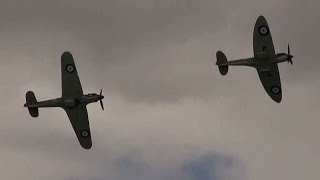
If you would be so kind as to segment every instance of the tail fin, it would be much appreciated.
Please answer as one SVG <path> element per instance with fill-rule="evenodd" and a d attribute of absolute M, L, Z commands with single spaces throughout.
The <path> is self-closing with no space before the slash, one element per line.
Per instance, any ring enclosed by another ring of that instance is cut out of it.
<path fill-rule="evenodd" d="M 218 65 L 219 69 L 221 75 L 226 75 L 228 71 L 228 67 L 227 62 L 228 62 L 226 57 L 224 53 L 220 51 L 217 51 L 216 56 L 217 60 L 216 65 Z"/>
<path fill-rule="evenodd" d="M 26 94 L 26 104 L 23 106 L 28 107 L 29 113 L 32 117 L 38 117 L 39 115 L 38 107 L 29 107 L 37 103 L 36 97 L 35 96 L 33 92 L 32 91 L 28 91 Z"/>

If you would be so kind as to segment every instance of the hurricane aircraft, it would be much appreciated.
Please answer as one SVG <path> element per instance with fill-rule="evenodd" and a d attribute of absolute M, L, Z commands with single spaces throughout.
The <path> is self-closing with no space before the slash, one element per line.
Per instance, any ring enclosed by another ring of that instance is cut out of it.
<path fill-rule="evenodd" d="M 102 108 L 104 111 L 104 106 L 102 100 L 104 97 L 102 94 L 102 88 L 100 94 L 92 93 L 84 95 L 75 64 L 72 54 L 69 52 L 64 52 L 61 57 L 62 88 L 62 97 L 54 99 L 38 102 L 36 99 L 35 94 L 31 91 L 26 92 L 26 102 L 23 106 L 28 108 L 29 112 L 32 117 L 39 117 L 39 112 L 38 108 L 57 107 L 64 109 L 71 123 L 75 133 L 82 147 L 89 150 L 92 146 L 91 135 L 90 130 L 87 110 L 86 105 L 95 102 L 99 101 Z"/>

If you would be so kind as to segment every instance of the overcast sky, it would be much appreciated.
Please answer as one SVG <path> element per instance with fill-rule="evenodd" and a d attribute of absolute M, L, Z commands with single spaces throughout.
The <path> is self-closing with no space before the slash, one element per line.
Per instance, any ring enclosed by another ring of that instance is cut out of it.
<path fill-rule="evenodd" d="M 0 90 L 1 94 L 0 151 L 0 179 L 97 180 L 268 180 L 318 180 L 320 176 L 320 111 L 320 67 L 319 50 L 320 14 L 318 1 L 282 0 L 257 1 L 253 0 L 236 1 L 216 0 L 100 0 L 57 0 L 53 1 L 39 0 L 20 1 L 16 0 L 0 0 Z M 84 93 L 98 93 L 103 87 L 105 111 L 101 111 L 99 103 L 87 105 L 93 142 L 93 148 L 87 151 L 80 146 L 65 112 L 60 108 L 40 109 L 40 116 L 34 120 L 23 106 L 26 92 L 32 89 L 39 101 L 61 96 L 60 56 L 65 51 L 70 51 L 74 56 Z M 273 38 L 276 52 L 285 52 L 289 42 L 295 66 L 285 63 L 279 65 L 283 91 L 282 103 L 277 104 L 265 93 L 255 69 L 244 67 L 231 67 L 227 76 L 221 76 L 215 64 L 215 52 L 222 49 L 229 60 L 253 56 L 252 38 L 255 21 L 259 15 L 264 15 L 268 21 Z"/>

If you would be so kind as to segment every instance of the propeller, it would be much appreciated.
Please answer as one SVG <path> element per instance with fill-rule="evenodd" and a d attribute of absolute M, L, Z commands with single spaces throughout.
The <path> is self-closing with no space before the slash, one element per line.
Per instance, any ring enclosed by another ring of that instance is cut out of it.
<path fill-rule="evenodd" d="M 290 47 L 288 43 L 288 57 L 289 55 L 287 62 L 291 64 L 292 66 L 293 64 L 292 58 L 294 57 L 290 54 Z"/>
<path fill-rule="evenodd" d="M 102 95 L 102 89 L 101 89 L 99 97 L 99 99 L 102 110 L 104 110 L 104 107 L 102 99 L 105 97 Z"/>

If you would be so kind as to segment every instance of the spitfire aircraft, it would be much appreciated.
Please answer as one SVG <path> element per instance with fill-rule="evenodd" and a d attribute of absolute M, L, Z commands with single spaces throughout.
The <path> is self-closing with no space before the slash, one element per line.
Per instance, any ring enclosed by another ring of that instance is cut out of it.
<path fill-rule="evenodd" d="M 72 54 L 69 52 L 64 52 L 61 57 L 62 86 L 62 96 L 63 97 L 39 102 L 38 103 L 33 92 L 29 90 L 26 94 L 26 104 L 23 106 L 28 108 L 29 112 L 32 117 L 38 117 L 39 113 L 38 108 L 51 107 L 59 107 L 65 110 L 69 118 L 73 128 L 80 143 L 82 147 L 89 150 L 92 146 L 87 110 L 86 105 L 95 102 L 100 101 L 101 108 L 104 110 L 102 99 L 105 97 L 102 94 L 102 88 L 100 92 L 100 95 L 93 93 L 86 95 L 84 95 L 75 64 Z"/>
<path fill-rule="evenodd" d="M 282 93 L 280 77 L 278 67 L 278 63 L 287 61 L 288 63 L 293 64 L 292 59 L 293 57 L 290 53 L 290 48 L 288 44 L 288 53 L 280 53 L 276 54 L 274 48 L 272 38 L 269 27 L 266 20 L 263 16 L 259 16 L 255 24 L 253 36 L 253 45 L 254 57 L 243 59 L 236 60 L 228 62 L 226 57 L 223 52 L 219 51 L 216 54 L 217 61 L 216 64 L 219 68 L 221 75 L 226 75 L 228 71 L 228 66 L 248 66 L 256 68 L 264 88 L 268 94 L 272 99 L 278 103 L 280 103 L 282 98 Z"/>

